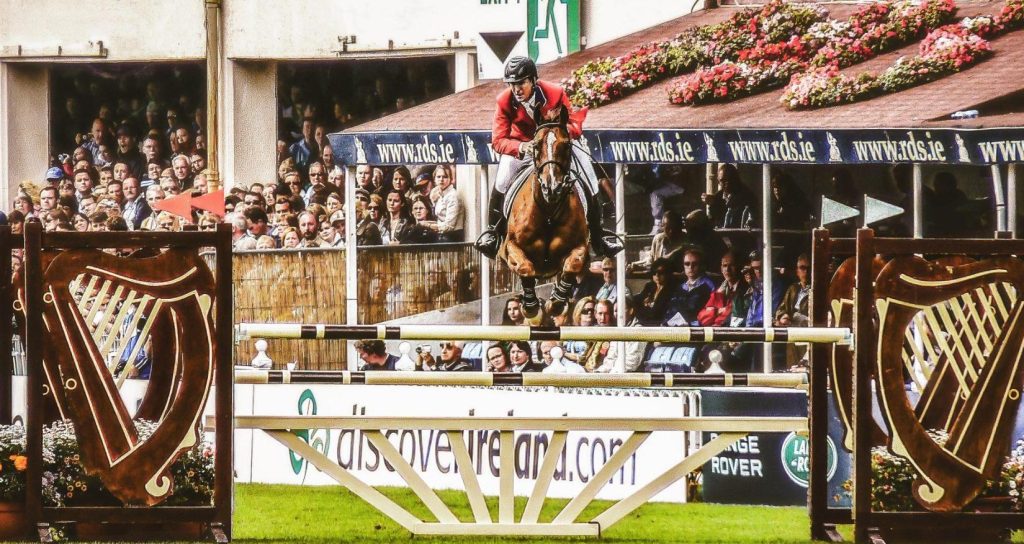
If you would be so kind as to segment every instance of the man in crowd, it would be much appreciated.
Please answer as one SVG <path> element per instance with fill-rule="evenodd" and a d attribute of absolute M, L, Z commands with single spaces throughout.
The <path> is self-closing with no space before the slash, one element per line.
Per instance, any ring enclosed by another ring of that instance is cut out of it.
<path fill-rule="evenodd" d="M 289 151 L 295 162 L 296 167 L 304 171 L 314 158 L 319 156 L 319 148 L 315 141 L 314 134 L 314 121 L 308 117 L 302 120 L 302 137 L 290 146 Z"/>
<path fill-rule="evenodd" d="M 466 359 L 462 358 L 465 343 L 460 340 L 455 342 L 443 342 L 440 344 L 441 352 L 438 370 L 447 371 L 473 371 L 472 365 Z"/>
<path fill-rule="evenodd" d="M 393 371 L 398 361 L 398 357 L 387 353 L 385 343 L 380 340 L 359 340 L 354 345 L 355 349 L 363 363 L 360 367 L 360 371 Z"/>
<path fill-rule="evenodd" d="M 91 170 L 83 169 L 75 170 L 74 177 L 74 185 L 75 191 L 74 195 L 79 202 L 84 198 L 91 195 L 94 184 L 93 175 Z"/>
<path fill-rule="evenodd" d="M 698 249 L 686 249 L 683 255 L 683 267 L 685 278 L 670 300 L 665 318 L 669 325 L 677 326 L 698 325 L 697 314 L 704 307 L 715 288 L 713 281 L 704 273 L 703 260 L 703 254 Z"/>
<path fill-rule="evenodd" d="M 130 126 L 123 124 L 117 129 L 117 152 L 115 156 L 116 161 L 125 163 L 134 177 L 138 178 L 143 175 L 146 159 L 138 149 L 134 132 Z"/>
<path fill-rule="evenodd" d="M 322 162 L 315 161 L 310 164 L 308 173 L 310 185 L 301 195 L 307 207 L 315 201 L 323 203 L 326 202 L 327 195 L 333 192 L 341 194 L 341 189 L 335 185 L 327 181 L 327 172 Z"/>
<path fill-rule="evenodd" d="M 604 258 L 602 261 L 602 270 L 603 284 L 598 290 L 595 296 L 596 300 L 606 299 L 614 303 L 618 300 L 618 288 L 616 280 L 616 260 L 612 258 Z M 624 291 L 624 295 L 627 299 L 631 297 L 631 293 L 627 285 L 623 285 Z"/>
<path fill-rule="evenodd" d="M 40 215 L 44 215 L 48 211 L 53 210 L 56 206 L 58 195 L 57 187 L 49 186 L 42 189 L 39 194 L 39 207 Z"/>
<path fill-rule="evenodd" d="M 172 160 L 172 168 L 174 177 L 181 189 L 187 189 L 192 187 L 192 175 L 190 162 L 188 157 L 182 154 L 178 154 Z"/>
<path fill-rule="evenodd" d="M 299 229 L 302 238 L 301 247 L 308 248 L 318 248 L 322 246 L 322 241 L 319 236 L 319 222 L 315 214 L 309 211 L 303 211 L 298 215 Z"/>
<path fill-rule="evenodd" d="M 123 183 L 123 216 L 130 230 L 139 230 L 143 221 L 152 214 L 152 210 L 141 193 L 141 186 L 139 180 L 133 177 L 129 177 Z"/>

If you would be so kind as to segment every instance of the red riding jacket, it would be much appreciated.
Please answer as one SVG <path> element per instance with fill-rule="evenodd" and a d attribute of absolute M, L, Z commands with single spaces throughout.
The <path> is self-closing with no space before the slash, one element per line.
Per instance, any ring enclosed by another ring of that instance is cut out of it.
<path fill-rule="evenodd" d="M 537 80 L 538 99 L 537 118 L 531 118 L 525 107 L 514 98 L 511 89 L 506 89 L 497 96 L 497 109 L 494 117 L 492 133 L 492 146 L 497 153 L 519 158 L 519 143 L 533 140 L 537 127 L 537 120 L 542 119 L 545 114 L 559 106 L 565 106 L 569 112 L 568 131 L 572 139 L 578 139 L 582 133 L 582 125 L 587 113 L 587 108 L 575 111 L 564 91 L 559 85 Z"/>

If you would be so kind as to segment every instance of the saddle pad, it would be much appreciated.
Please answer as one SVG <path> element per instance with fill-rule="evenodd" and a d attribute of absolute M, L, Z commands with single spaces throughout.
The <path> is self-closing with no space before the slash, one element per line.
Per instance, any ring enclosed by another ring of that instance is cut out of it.
<path fill-rule="evenodd" d="M 503 213 L 506 218 L 509 216 L 512 205 L 518 193 L 523 187 L 530 174 L 535 170 L 532 163 L 520 173 L 513 182 L 503 198 L 502 209 Z M 575 183 L 574 188 L 582 204 L 585 216 L 587 213 L 588 201 L 580 183 Z"/>

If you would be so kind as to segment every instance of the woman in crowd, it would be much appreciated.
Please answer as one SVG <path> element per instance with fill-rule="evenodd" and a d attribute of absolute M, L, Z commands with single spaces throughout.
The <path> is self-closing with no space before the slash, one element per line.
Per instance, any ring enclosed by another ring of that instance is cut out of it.
<path fill-rule="evenodd" d="M 277 249 L 277 244 L 274 238 L 268 235 L 262 235 L 257 238 L 256 243 L 256 250 L 268 250 Z"/>
<path fill-rule="evenodd" d="M 509 344 L 509 357 L 511 365 L 510 372 L 539 372 L 543 370 L 543 366 L 534 362 L 532 358 L 532 350 L 528 341 L 514 341 Z"/>
<path fill-rule="evenodd" d="M 683 220 L 681 215 L 675 211 L 669 210 L 664 213 L 661 224 L 663 230 L 654 236 L 652 241 L 651 250 L 646 260 L 636 261 L 629 266 L 633 269 L 640 270 L 650 270 L 654 262 L 660 259 L 676 259 L 680 256 L 679 251 L 686 246 L 686 239 Z"/>
<path fill-rule="evenodd" d="M 89 230 L 90 223 L 89 219 L 85 214 L 81 212 L 76 212 L 73 217 L 73 224 L 76 231 L 81 232 L 85 232 Z"/>
<path fill-rule="evenodd" d="M 385 213 L 384 198 L 377 194 L 371 194 L 369 202 L 367 206 L 367 219 L 377 225 L 378 230 L 382 235 L 388 229 L 387 219 Z"/>
<path fill-rule="evenodd" d="M 505 306 L 502 316 L 502 325 L 523 325 L 525 322 L 525 316 L 522 310 L 522 299 L 519 295 L 515 295 L 507 300 Z"/>
<path fill-rule="evenodd" d="M 279 165 L 278 171 L 278 184 L 284 184 L 286 175 L 288 172 L 296 170 L 294 159 L 289 157 L 282 161 Z"/>
<path fill-rule="evenodd" d="M 454 186 L 454 178 L 452 168 L 447 165 L 438 165 L 434 171 L 434 180 L 440 195 L 435 206 L 435 212 L 437 219 L 431 226 L 438 234 L 439 242 L 464 242 L 464 232 L 465 210 Z"/>
<path fill-rule="evenodd" d="M 702 193 L 702 200 L 708 207 L 708 216 L 714 228 L 741 228 L 747 226 L 752 220 L 752 207 L 755 199 L 749 189 L 743 184 L 736 166 L 726 163 L 719 164 L 717 176 L 720 190 L 714 194 Z"/>
<path fill-rule="evenodd" d="M 299 248 L 302 240 L 301 235 L 297 229 L 293 227 L 288 227 L 282 231 L 281 235 L 282 245 L 281 244 L 282 249 L 290 249 Z"/>
<path fill-rule="evenodd" d="M 328 177 L 328 182 L 336 187 L 340 188 L 344 188 L 345 172 L 340 167 L 334 166 L 330 171 Z"/>
<path fill-rule="evenodd" d="M 585 296 L 577 301 L 573 308 L 571 315 L 571 325 L 587 327 L 595 325 L 594 315 L 596 302 L 594 297 L 590 296 Z M 586 342 L 582 341 L 568 341 L 564 343 L 565 355 L 574 361 L 578 361 L 586 351 L 588 346 Z"/>
<path fill-rule="evenodd" d="M 388 191 L 397 191 L 405 198 L 411 198 L 411 191 L 412 183 L 411 174 L 408 168 L 404 166 L 398 166 L 392 174 L 392 183 Z"/>
<path fill-rule="evenodd" d="M 511 369 L 509 358 L 501 343 L 492 344 L 486 351 L 485 356 L 485 370 L 491 372 L 509 372 Z"/>
<path fill-rule="evenodd" d="M 670 300 L 674 291 L 674 276 L 675 270 L 672 264 L 667 258 L 657 259 L 652 265 L 651 274 L 651 281 L 647 282 L 641 292 L 636 295 L 637 318 L 643 326 L 657 326 L 661 325 Z"/>
<path fill-rule="evenodd" d="M 327 197 L 325 206 L 329 217 L 335 213 L 343 208 L 343 200 L 341 196 L 336 192 L 331 192 Z"/>
<path fill-rule="evenodd" d="M 385 217 L 387 227 L 382 233 L 382 240 L 384 244 L 396 245 L 402 243 L 407 243 L 410 232 L 414 224 L 414 221 L 408 210 L 408 202 L 404 197 L 402 192 L 397 188 L 388 193 L 386 202 L 387 208 L 387 213 Z"/>
<path fill-rule="evenodd" d="M 413 244 L 425 244 L 437 242 L 437 233 L 425 224 L 435 220 L 432 208 L 432 204 L 428 196 L 421 195 L 417 195 L 412 199 L 411 212 L 415 223 L 410 230 L 408 243 Z"/>
<path fill-rule="evenodd" d="M 357 246 L 376 246 L 382 244 L 381 232 L 377 223 L 371 219 L 367 204 L 362 200 L 356 200 L 356 213 L 358 220 L 356 227 Z"/>

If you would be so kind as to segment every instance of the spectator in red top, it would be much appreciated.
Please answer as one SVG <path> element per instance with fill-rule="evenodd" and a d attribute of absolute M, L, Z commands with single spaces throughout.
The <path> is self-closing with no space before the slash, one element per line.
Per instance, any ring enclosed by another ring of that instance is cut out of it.
<path fill-rule="evenodd" d="M 492 131 L 492 147 L 501 154 L 496 181 L 490 197 L 489 228 L 482 233 L 476 244 L 477 249 L 492 259 L 496 256 L 505 232 L 503 205 L 504 195 L 521 173 L 532 167 L 533 139 L 541 119 L 549 112 L 563 106 L 569 113 L 568 129 L 570 137 L 576 140 L 582 136 L 582 125 L 587 110 L 575 111 L 560 86 L 538 79 L 536 64 L 528 57 L 515 56 L 505 66 L 504 81 L 510 87 L 498 96 Z M 573 143 L 573 172 L 584 181 L 582 185 L 587 198 L 587 218 L 590 229 L 590 241 L 596 253 L 612 258 L 623 249 L 614 236 L 606 236 L 601 226 L 602 213 L 597 197 L 599 190 L 588 150 L 578 142 Z"/>

